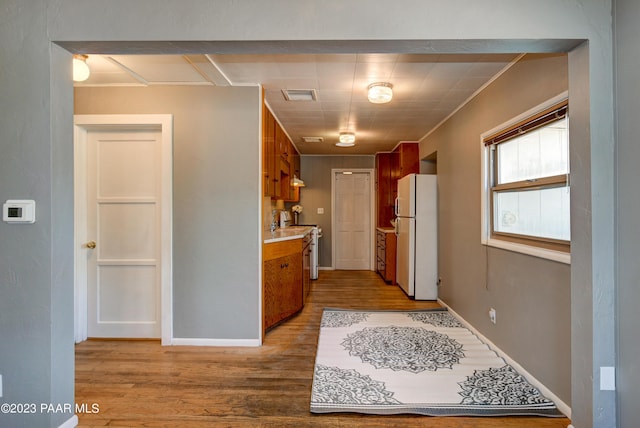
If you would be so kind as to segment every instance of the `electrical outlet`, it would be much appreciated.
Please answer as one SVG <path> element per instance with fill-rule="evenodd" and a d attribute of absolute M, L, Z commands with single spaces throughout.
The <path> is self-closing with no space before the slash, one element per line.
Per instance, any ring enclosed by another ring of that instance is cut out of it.
<path fill-rule="evenodd" d="M 324 214 L 324 208 L 317 208 L 317 214 Z"/>
<path fill-rule="evenodd" d="M 494 324 L 496 324 L 496 311 L 494 308 L 490 308 L 489 313 L 489 317 L 490 321 Z"/>

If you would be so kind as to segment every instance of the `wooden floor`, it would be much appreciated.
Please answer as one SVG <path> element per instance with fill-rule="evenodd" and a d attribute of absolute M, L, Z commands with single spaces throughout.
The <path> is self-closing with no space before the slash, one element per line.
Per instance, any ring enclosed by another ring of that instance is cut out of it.
<path fill-rule="evenodd" d="M 100 412 L 78 414 L 81 428 L 102 426 L 119 427 L 392 427 L 440 427 L 469 428 L 499 427 L 564 428 L 571 422 L 567 419 L 527 417 L 487 418 L 402 416 L 375 416 L 352 414 L 310 414 L 309 407 L 313 369 L 321 314 L 324 307 L 367 309 L 402 309 L 425 308 L 437 306 L 434 302 L 410 301 L 398 287 L 387 285 L 373 272 L 321 271 L 319 280 L 313 282 L 309 300 L 301 313 L 267 333 L 263 346 L 258 348 L 162 347 L 156 341 L 114 341 L 92 340 L 76 345 L 76 404 L 97 404 Z"/>

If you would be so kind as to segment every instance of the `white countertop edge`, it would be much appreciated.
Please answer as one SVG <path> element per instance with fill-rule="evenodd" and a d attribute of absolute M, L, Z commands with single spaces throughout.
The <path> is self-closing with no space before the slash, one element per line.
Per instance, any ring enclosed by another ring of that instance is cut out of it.
<path fill-rule="evenodd" d="M 304 238 L 307 234 L 311 232 L 313 228 L 311 227 L 304 227 L 304 229 L 286 230 L 290 228 L 278 229 L 274 232 L 269 231 L 265 231 L 263 235 L 264 238 L 263 243 L 265 244 L 284 241 Z"/>

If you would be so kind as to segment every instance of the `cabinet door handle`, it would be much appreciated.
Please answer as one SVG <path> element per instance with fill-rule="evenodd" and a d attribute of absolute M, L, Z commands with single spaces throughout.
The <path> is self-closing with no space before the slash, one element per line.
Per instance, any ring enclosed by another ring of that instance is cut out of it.
<path fill-rule="evenodd" d="M 281 269 L 287 268 L 289 265 L 288 263 L 285 263 L 281 264 Z"/>

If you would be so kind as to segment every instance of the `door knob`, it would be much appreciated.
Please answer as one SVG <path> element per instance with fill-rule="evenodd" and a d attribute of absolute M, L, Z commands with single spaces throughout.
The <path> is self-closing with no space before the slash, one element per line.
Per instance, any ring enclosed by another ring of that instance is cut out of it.
<path fill-rule="evenodd" d="M 94 241 L 90 241 L 85 244 L 87 248 L 92 249 L 96 248 L 96 242 Z"/>

